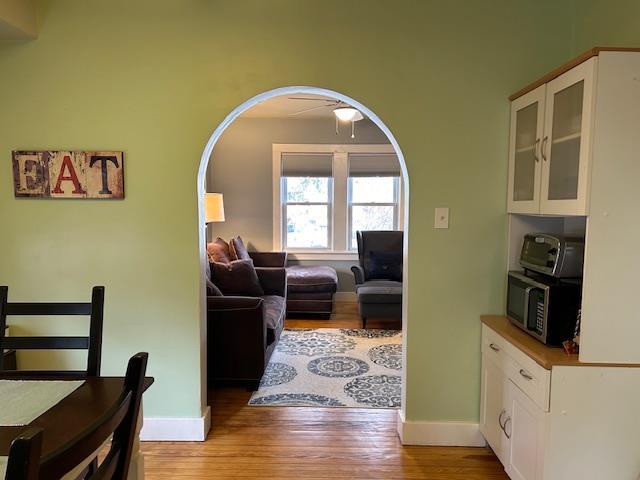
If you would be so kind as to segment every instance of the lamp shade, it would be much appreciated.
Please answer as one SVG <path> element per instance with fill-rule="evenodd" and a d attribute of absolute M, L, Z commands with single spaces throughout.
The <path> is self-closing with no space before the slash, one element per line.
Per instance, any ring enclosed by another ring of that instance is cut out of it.
<path fill-rule="evenodd" d="M 221 222 L 225 221 L 224 207 L 223 200 L 223 194 L 219 193 L 205 193 L 205 219 L 206 223 L 217 222 Z"/>
<path fill-rule="evenodd" d="M 352 107 L 339 107 L 333 110 L 335 115 L 339 120 L 344 121 L 359 121 L 364 118 L 363 114 L 358 110 Z"/>

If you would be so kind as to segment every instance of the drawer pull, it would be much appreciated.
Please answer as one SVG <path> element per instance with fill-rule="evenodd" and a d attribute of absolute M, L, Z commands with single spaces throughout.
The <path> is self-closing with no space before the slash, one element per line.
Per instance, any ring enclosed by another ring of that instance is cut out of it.
<path fill-rule="evenodd" d="M 506 412 L 507 411 L 503 409 L 500 414 L 499 417 L 499 424 L 500 428 L 504 430 L 504 426 L 502 422 L 502 417 Z"/>
<path fill-rule="evenodd" d="M 498 352 L 500 351 L 500 348 L 496 345 L 493 343 L 492 342 L 489 346 L 493 351 Z"/>
<path fill-rule="evenodd" d="M 504 425 L 503 430 L 504 433 L 508 440 L 509 439 L 511 438 L 511 436 L 509 433 L 508 434 L 506 429 L 508 423 L 511 422 L 511 417 L 508 417 L 505 421 Z"/>
<path fill-rule="evenodd" d="M 527 372 L 523 369 L 520 369 L 519 374 L 527 380 L 529 381 L 533 379 L 533 376 L 532 376 Z"/>

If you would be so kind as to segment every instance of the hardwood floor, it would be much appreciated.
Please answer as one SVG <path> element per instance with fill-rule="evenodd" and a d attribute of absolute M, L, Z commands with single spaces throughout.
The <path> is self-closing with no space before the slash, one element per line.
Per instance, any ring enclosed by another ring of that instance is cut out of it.
<path fill-rule="evenodd" d="M 247 405 L 251 393 L 240 389 L 227 388 L 210 392 L 209 402 L 212 407 L 212 428 L 206 441 L 197 443 L 171 442 L 146 442 L 141 445 L 145 456 L 146 478 L 151 480 L 238 479 L 260 479 L 289 480 L 298 479 L 333 480 L 414 479 L 437 480 L 504 480 L 508 478 L 498 460 L 488 448 L 436 447 L 405 447 L 400 444 L 396 431 L 396 410 L 375 409 L 288 407 L 251 407 Z M 352 304 L 337 306 L 337 311 L 331 320 L 287 320 L 287 327 L 307 327 L 360 328 L 359 318 Z M 376 328 L 401 328 L 391 322 L 371 323 Z"/>
<path fill-rule="evenodd" d="M 285 326 L 288 328 L 362 328 L 362 322 L 358 312 L 358 308 L 357 303 L 337 302 L 334 305 L 334 312 L 329 320 L 308 318 L 310 319 L 287 319 Z M 367 320 L 367 328 L 396 329 L 402 329 L 401 321 L 394 320 L 374 319 Z"/>

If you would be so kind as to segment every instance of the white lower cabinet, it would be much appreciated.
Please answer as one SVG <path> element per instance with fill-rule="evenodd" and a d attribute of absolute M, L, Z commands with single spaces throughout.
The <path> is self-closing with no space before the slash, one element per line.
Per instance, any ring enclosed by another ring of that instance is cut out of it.
<path fill-rule="evenodd" d="M 483 326 L 482 344 L 481 412 L 479 429 L 504 466 L 507 473 L 513 480 L 542 480 L 544 473 L 544 460 L 545 434 L 549 420 L 551 373 L 539 365 L 514 345 L 486 326 Z"/>
<path fill-rule="evenodd" d="M 510 439 L 510 447 L 507 460 L 504 464 L 507 472 L 511 479 L 518 480 L 539 480 L 543 479 L 544 455 L 544 439 L 548 413 L 544 412 L 523 392 L 512 382 L 508 380 L 507 393 L 507 411 L 504 426 L 505 433 Z"/>
<path fill-rule="evenodd" d="M 602 365 L 553 365 L 550 371 L 537 364 L 522 350 L 487 326 L 483 325 L 480 425 L 481 432 L 504 466 L 506 473 L 513 480 L 640 480 L 640 419 L 638 403 L 640 396 L 640 368 Z"/>
<path fill-rule="evenodd" d="M 481 410 L 480 429 L 485 438 L 503 464 L 508 460 L 509 448 L 509 440 L 502 428 L 507 414 L 507 378 L 495 363 L 483 356 L 482 371 L 482 387 Z"/>
<path fill-rule="evenodd" d="M 504 466 L 507 473 L 512 480 L 543 480 L 544 454 L 544 436 L 548 413 L 544 411 L 527 396 L 487 354 L 483 354 L 482 365 L 481 411 L 480 426 L 481 432 Z"/>

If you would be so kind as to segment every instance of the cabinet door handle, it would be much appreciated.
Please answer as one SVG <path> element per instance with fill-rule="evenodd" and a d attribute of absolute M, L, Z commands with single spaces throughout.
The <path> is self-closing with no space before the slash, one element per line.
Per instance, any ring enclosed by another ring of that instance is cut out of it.
<path fill-rule="evenodd" d="M 520 369 L 519 374 L 527 380 L 529 381 L 533 379 L 533 376 L 531 375 L 523 369 Z"/>
<path fill-rule="evenodd" d="M 541 155 L 544 161 L 547 161 L 547 157 L 545 154 L 546 147 L 548 139 L 548 135 L 547 137 L 546 135 L 542 141 L 541 150 Z"/>
<path fill-rule="evenodd" d="M 496 345 L 493 343 L 492 342 L 489 346 L 493 351 L 498 352 L 500 351 L 500 348 Z"/>
<path fill-rule="evenodd" d="M 504 430 L 504 426 L 502 422 L 502 417 L 506 412 L 507 411 L 503 409 L 500 414 L 499 417 L 499 424 L 500 428 Z"/>
<path fill-rule="evenodd" d="M 505 421 L 504 425 L 503 430 L 504 433 L 508 440 L 509 439 L 511 438 L 511 435 L 508 433 L 507 432 L 506 428 L 508 423 L 512 422 L 511 421 L 511 417 L 508 417 Z"/>
<path fill-rule="evenodd" d="M 539 162 L 539 157 L 537 151 L 539 147 L 540 143 L 540 138 L 538 138 L 535 143 L 534 146 L 533 153 L 536 164 L 537 163 Z"/>

